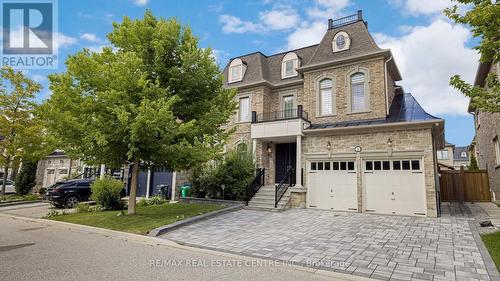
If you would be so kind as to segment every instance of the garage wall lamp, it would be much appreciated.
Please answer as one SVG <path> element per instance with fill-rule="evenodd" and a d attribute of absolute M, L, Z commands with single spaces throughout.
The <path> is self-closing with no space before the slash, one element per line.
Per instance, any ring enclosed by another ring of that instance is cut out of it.
<path fill-rule="evenodd" d="M 388 150 L 388 155 L 391 156 L 392 156 L 393 152 L 393 141 L 389 138 L 387 142 Z"/>
<path fill-rule="evenodd" d="M 387 144 L 390 148 L 391 147 L 393 146 L 393 142 L 390 137 L 389 139 L 388 137 Z"/>
<path fill-rule="evenodd" d="M 331 148 L 331 143 L 329 140 L 327 143 L 327 146 L 326 146 L 329 151 Z"/>
<path fill-rule="evenodd" d="M 267 153 L 270 154 L 272 153 L 272 149 L 270 145 L 268 143 L 267 148 Z"/>

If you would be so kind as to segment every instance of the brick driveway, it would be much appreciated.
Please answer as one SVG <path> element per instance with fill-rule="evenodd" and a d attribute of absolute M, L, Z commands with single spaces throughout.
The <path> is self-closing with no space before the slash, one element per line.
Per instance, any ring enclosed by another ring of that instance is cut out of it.
<path fill-rule="evenodd" d="M 298 264 L 383 280 L 490 280 L 486 267 L 473 235 L 473 230 L 469 224 L 471 219 L 458 217 L 426 218 L 390 216 L 348 213 L 303 209 L 293 209 L 280 213 L 249 210 L 242 210 L 226 214 L 182 228 L 162 236 L 183 244 L 257 257 L 290 261 Z"/>

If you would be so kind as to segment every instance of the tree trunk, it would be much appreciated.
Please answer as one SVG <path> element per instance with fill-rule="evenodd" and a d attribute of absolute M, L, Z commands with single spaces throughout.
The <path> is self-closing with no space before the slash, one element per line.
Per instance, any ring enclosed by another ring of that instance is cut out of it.
<path fill-rule="evenodd" d="M 6 183 L 8 176 L 8 172 L 9 166 L 6 164 L 4 168 L 3 180 L 1 189 L 1 193 L 0 193 L 1 195 L 5 195 Z"/>
<path fill-rule="evenodd" d="M 139 166 L 139 158 L 137 157 L 134 159 L 134 163 L 132 169 L 132 175 L 130 189 L 129 193 L 128 210 L 127 214 L 130 215 L 134 215 L 136 212 L 136 197 L 138 180 Z"/>

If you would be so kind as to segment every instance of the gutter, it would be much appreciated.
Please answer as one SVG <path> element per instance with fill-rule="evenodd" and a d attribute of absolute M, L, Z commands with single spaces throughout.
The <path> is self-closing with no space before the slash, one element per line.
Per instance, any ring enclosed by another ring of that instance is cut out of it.
<path fill-rule="evenodd" d="M 385 61 L 384 66 L 384 74 L 385 80 L 384 78 L 385 90 L 386 108 L 386 112 L 387 116 L 389 113 L 389 109 L 388 92 L 388 81 L 387 83 L 388 78 L 387 73 L 388 75 L 387 66 L 388 62 L 392 60 L 393 59 L 392 55 Z"/>
<path fill-rule="evenodd" d="M 382 128 L 386 128 L 391 129 L 389 128 L 405 127 L 414 126 L 418 125 L 427 127 L 428 126 L 432 127 L 435 126 L 440 126 L 440 124 L 444 124 L 444 119 L 437 119 L 433 120 L 414 122 L 399 122 L 369 125 L 352 126 L 346 127 L 329 128 L 315 129 L 309 129 L 302 131 L 305 133 L 316 133 L 339 132 L 351 130 L 353 131 L 358 130 L 362 130 Z M 444 126 L 442 126 L 442 127 L 444 131 Z"/>
<path fill-rule="evenodd" d="M 358 56 L 353 57 L 349 57 L 337 60 L 308 65 L 297 68 L 297 72 L 302 73 L 306 71 L 312 70 L 325 67 L 344 63 L 357 61 L 362 60 L 364 60 L 368 58 L 377 57 L 381 55 L 391 55 L 390 50 L 380 50 L 378 51 L 362 54 Z"/>

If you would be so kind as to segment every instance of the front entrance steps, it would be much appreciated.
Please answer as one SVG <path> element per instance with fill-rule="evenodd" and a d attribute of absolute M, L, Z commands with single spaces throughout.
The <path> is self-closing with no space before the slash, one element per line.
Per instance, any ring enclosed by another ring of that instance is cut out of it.
<path fill-rule="evenodd" d="M 262 186 L 258 191 L 252 198 L 248 203 L 247 209 L 263 210 L 274 211 L 283 211 L 286 207 L 290 199 L 290 190 L 287 190 L 281 199 L 278 203 L 277 207 L 275 208 L 275 185 L 269 185 L 267 186 Z"/>

